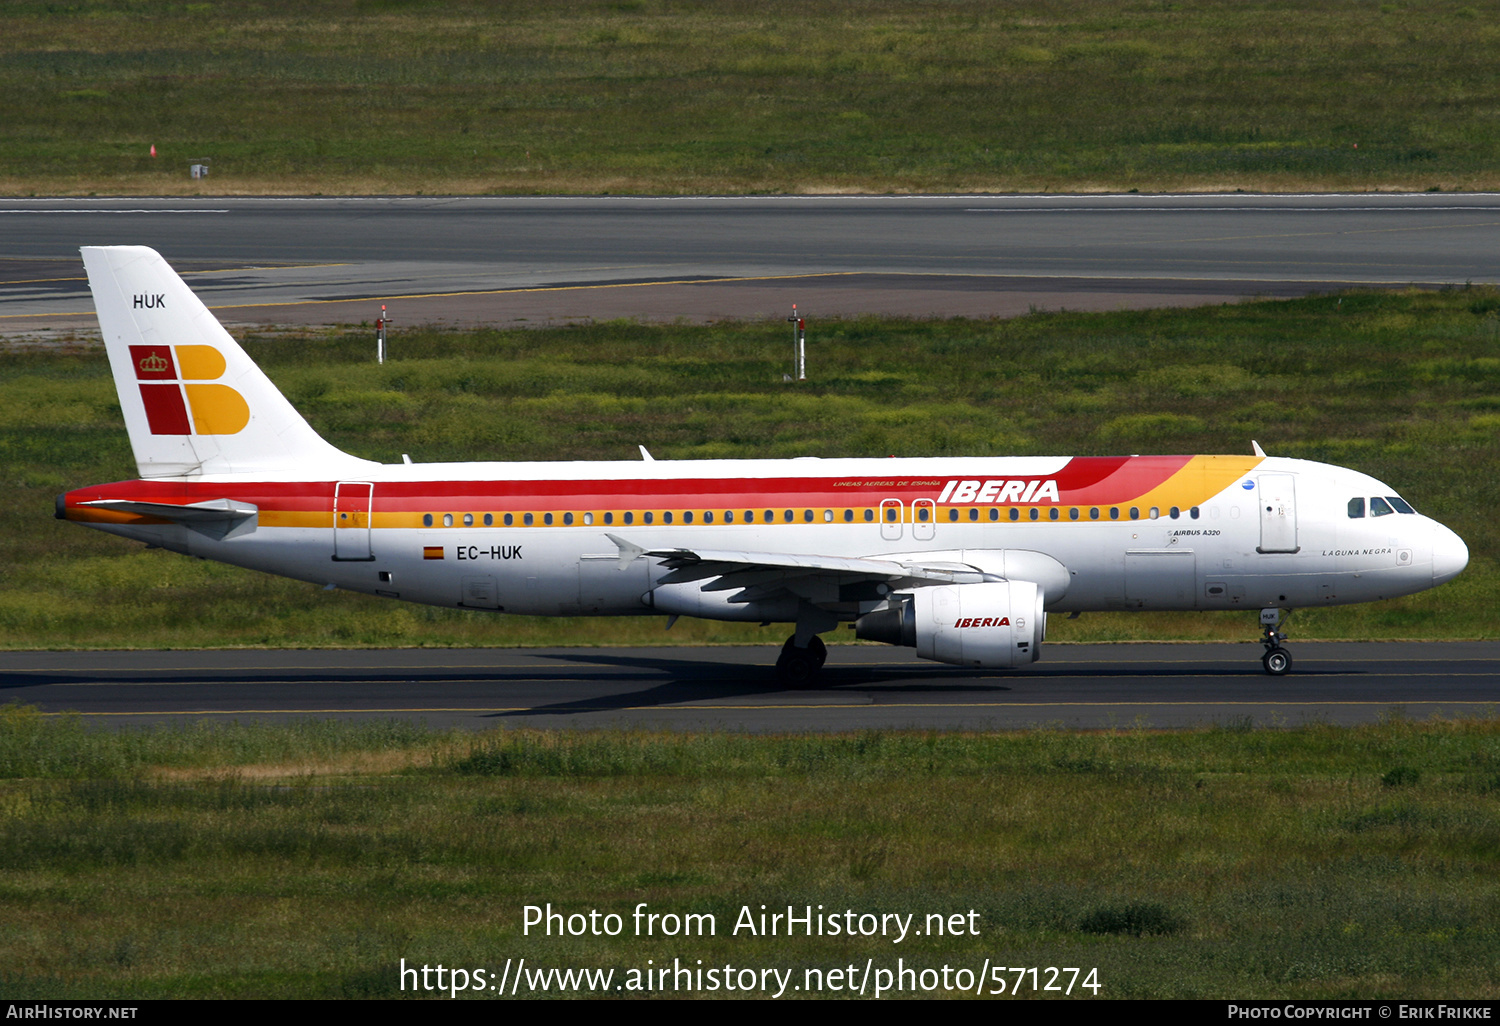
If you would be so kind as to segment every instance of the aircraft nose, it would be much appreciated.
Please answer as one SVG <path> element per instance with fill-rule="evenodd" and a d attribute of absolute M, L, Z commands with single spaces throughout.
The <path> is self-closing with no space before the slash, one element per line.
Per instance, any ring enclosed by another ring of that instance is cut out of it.
<path fill-rule="evenodd" d="M 1432 569 L 1434 586 L 1451 580 L 1464 570 L 1469 560 L 1469 551 L 1463 540 L 1454 532 L 1442 524 L 1434 523 L 1432 543 Z"/>

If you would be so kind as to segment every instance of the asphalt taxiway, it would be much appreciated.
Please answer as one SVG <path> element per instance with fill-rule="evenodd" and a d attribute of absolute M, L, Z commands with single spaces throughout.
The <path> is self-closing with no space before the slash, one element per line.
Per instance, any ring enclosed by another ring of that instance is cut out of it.
<path fill-rule="evenodd" d="M 159 249 L 227 325 L 358 324 L 375 320 L 384 304 L 397 324 L 535 325 L 618 318 L 701 321 L 786 317 L 793 302 L 809 317 L 876 315 L 989 317 L 1057 309 L 1100 310 L 1230 302 L 1257 296 L 1293 296 L 1364 286 L 1447 285 L 1500 280 L 1500 252 L 1492 244 L 1500 219 L 1500 197 L 1483 194 L 1356 195 L 699 197 L 445 197 L 0 200 L 0 334 L 97 330 L 77 247 L 137 243 Z"/>
<path fill-rule="evenodd" d="M 352 720 L 395 719 L 468 729 L 556 727 L 755 731 L 838 731 L 872 729 L 984 730 L 1047 727 L 1070 729 L 1291 726 L 1313 723 L 1357 724 L 1393 717 L 1491 718 L 1500 713 L 1500 642 L 1376 643 L 1307 642 L 1293 645 L 1295 672 L 1276 679 L 1261 672 L 1257 644 L 1153 644 L 1048 645 L 1039 663 L 1010 672 L 967 670 L 919 660 L 906 650 L 872 646 L 834 646 L 822 678 L 811 688 L 790 691 L 776 686 L 770 670 L 777 647 L 572 648 L 558 649 L 252 650 L 0 653 L 0 699 L 111 726 L 195 721 L 280 721 L 310 717 Z"/>

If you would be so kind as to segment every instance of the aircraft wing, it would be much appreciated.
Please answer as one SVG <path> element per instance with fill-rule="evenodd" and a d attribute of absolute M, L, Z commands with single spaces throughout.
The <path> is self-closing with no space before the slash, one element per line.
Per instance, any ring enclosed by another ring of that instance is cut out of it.
<path fill-rule="evenodd" d="M 687 584 L 701 581 L 703 592 L 741 590 L 730 602 L 749 602 L 788 592 L 816 603 L 829 601 L 831 588 L 862 584 L 888 586 L 886 590 L 925 584 L 965 584 L 1004 579 L 966 564 L 946 562 L 904 562 L 879 558 L 682 548 L 647 549 L 610 534 L 609 538 L 619 547 L 621 567 L 643 556 L 658 559 L 670 571 L 655 583 L 659 585 Z"/>

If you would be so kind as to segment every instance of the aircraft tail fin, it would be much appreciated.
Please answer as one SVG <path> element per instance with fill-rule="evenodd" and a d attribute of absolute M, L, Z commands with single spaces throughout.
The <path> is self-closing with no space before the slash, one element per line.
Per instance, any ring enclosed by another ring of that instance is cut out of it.
<path fill-rule="evenodd" d="M 318 473 L 327 466 L 334 477 L 370 463 L 345 454 L 320 437 L 159 254 L 146 246 L 85 247 L 81 250 L 134 455 L 142 478 L 295 471 Z"/>

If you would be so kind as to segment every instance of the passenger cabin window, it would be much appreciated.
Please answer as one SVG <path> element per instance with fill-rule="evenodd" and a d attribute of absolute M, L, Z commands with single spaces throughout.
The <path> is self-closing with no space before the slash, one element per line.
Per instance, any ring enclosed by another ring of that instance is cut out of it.
<path fill-rule="evenodd" d="M 429 513 L 430 514 L 424 514 L 423 519 L 423 524 L 425 527 L 429 527 L 433 526 L 433 515 Z"/>
<path fill-rule="evenodd" d="M 1393 514 L 1395 511 L 1385 500 L 1379 497 L 1372 497 L 1369 506 L 1371 517 L 1377 517 Z"/>
<path fill-rule="evenodd" d="M 1348 517 L 1351 519 L 1359 519 L 1365 517 L 1365 500 L 1362 496 L 1348 500 Z"/>

